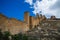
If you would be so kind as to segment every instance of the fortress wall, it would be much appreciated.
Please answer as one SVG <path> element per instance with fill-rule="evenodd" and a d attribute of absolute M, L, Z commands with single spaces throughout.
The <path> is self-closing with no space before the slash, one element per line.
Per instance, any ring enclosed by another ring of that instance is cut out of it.
<path fill-rule="evenodd" d="M 41 19 L 37 18 L 37 26 L 39 24 L 40 20 Z"/>
<path fill-rule="evenodd" d="M 3 33 L 5 31 L 9 31 L 13 34 L 16 34 L 20 32 L 27 32 L 25 31 L 29 30 L 29 13 L 27 11 L 24 16 L 24 21 L 19 21 L 13 18 L 9 19 L 8 18 L 1 14 L 0 15 L 0 29 L 2 29 Z"/>
<path fill-rule="evenodd" d="M 37 25 L 39 24 L 39 19 L 37 18 L 32 17 L 32 22 L 33 28 Z"/>
<path fill-rule="evenodd" d="M 34 19 L 34 24 L 36 27 L 37 23 L 37 19 Z"/>
<path fill-rule="evenodd" d="M 29 27 L 33 28 L 37 25 L 39 24 L 39 19 L 34 17 L 30 16 L 30 24 L 31 26 Z"/>
<path fill-rule="evenodd" d="M 5 31 L 5 24 L 4 24 L 7 19 L 7 17 L 1 14 L 0 15 L 0 29 L 3 31 Z"/>
<path fill-rule="evenodd" d="M 33 24 L 32 20 L 33 22 L 32 16 L 30 16 L 29 19 L 29 29 L 32 29 Z"/>
<path fill-rule="evenodd" d="M 32 25 L 32 28 L 34 28 L 37 25 L 39 24 L 39 21 L 40 21 L 39 16 L 37 15 L 37 18 L 31 16 L 29 16 L 29 12 L 25 12 L 25 14 L 24 14 L 24 21 L 20 21 L 13 18 L 11 18 L 11 19 L 5 18 L 5 16 L 3 16 L 3 18 L 1 18 L 1 16 L 0 16 L 1 19 L 0 21 L 1 21 L 1 24 L 0 24 L 2 27 L 1 27 L 2 31 L 10 31 L 12 34 L 15 34 L 20 32 L 24 32 L 30 29 L 29 29 L 31 26 L 28 25 Z M 5 19 L 7 19 L 5 20 Z M 3 23 L 3 24 L 2 24 Z M 1 24 L 2 24 L 2 25 Z M 2 25 L 3 25 L 3 26 Z"/>
<path fill-rule="evenodd" d="M 38 14 L 36 18 L 31 16 L 29 16 L 29 12 L 25 12 L 24 17 L 24 21 L 20 21 L 13 18 L 9 19 L 6 17 L 2 15 L 0 15 L 0 29 L 2 29 L 2 31 L 10 31 L 12 35 L 13 33 L 13 35 L 19 33 L 19 32 L 23 32 L 24 33 L 30 29 L 30 27 L 33 28 L 38 25 L 40 21 L 42 21 L 52 24 L 53 22 L 53 25 L 56 21 L 57 25 L 60 25 L 60 20 L 51 20 L 47 20 L 45 16 L 41 16 L 39 19 Z M 50 26 L 55 29 L 57 27 L 55 26 Z M 53 19 L 55 18 L 53 15 Z M 52 18 L 52 17 L 51 16 L 51 18 Z M 31 25 L 33 26 L 30 26 Z"/>
<path fill-rule="evenodd" d="M 32 25 L 32 26 L 33 29 L 36 24 L 36 19 L 34 17 L 30 16 L 30 25 Z M 30 27 L 31 27 L 31 26 L 30 26 Z"/>
<path fill-rule="evenodd" d="M 4 23 L 7 19 L 4 15 L 0 14 L 0 25 Z"/>
<path fill-rule="evenodd" d="M 15 21 L 17 20 L 12 21 L 14 20 L 8 20 L 10 21 L 6 21 L 5 26 L 6 24 L 5 31 L 10 31 L 12 35 L 13 34 L 16 34 L 20 32 L 24 32 L 23 33 L 27 31 L 28 29 L 29 31 L 28 25 L 25 23 L 21 21 Z"/>

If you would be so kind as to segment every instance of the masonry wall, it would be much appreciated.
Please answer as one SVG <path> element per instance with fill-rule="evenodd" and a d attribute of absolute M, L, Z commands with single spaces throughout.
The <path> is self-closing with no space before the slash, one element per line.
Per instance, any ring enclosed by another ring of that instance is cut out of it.
<path fill-rule="evenodd" d="M 12 35 L 13 34 L 16 34 L 20 32 L 21 32 L 25 33 L 28 29 L 29 31 L 28 23 L 27 23 L 24 21 L 20 21 L 13 18 L 9 19 L 4 16 L 5 15 L 0 15 L 0 29 L 2 29 L 2 32 L 6 31 L 10 31 Z"/>
<path fill-rule="evenodd" d="M 30 29 L 26 26 L 29 26 L 25 23 L 21 21 L 18 21 L 14 19 L 10 20 L 12 19 L 8 20 L 5 22 L 6 27 L 5 31 L 10 31 L 12 35 L 13 34 L 16 34 L 21 32 L 24 33 L 28 30 Z"/>
<path fill-rule="evenodd" d="M 40 18 L 37 18 L 30 16 L 30 24 L 31 26 L 29 27 L 33 28 L 38 25 L 40 20 L 38 19 Z"/>
<path fill-rule="evenodd" d="M 37 17 L 35 17 L 29 16 L 29 12 L 25 12 L 24 15 L 24 21 L 20 21 L 13 18 L 8 19 L 8 18 L 1 14 L 0 15 L 0 29 L 2 29 L 2 31 L 10 31 L 12 35 L 13 34 L 16 34 L 20 32 L 26 33 L 25 32 L 27 31 L 31 28 L 33 28 L 38 25 L 40 20 L 37 14 Z"/>
<path fill-rule="evenodd" d="M 0 28 L 3 32 L 5 29 L 5 24 L 4 24 L 7 19 L 7 17 L 3 16 L 5 15 L 0 14 Z"/>
<path fill-rule="evenodd" d="M 24 21 L 20 21 L 13 18 L 9 19 L 3 15 L 1 13 L 0 16 L 0 30 L 1 28 L 3 32 L 6 31 L 10 31 L 12 35 L 13 34 L 16 34 L 20 32 L 26 33 L 25 32 L 27 31 L 31 28 L 33 28 L 38 25 L 40 21 L 44 21 L 47 20 L 45 16 L 41 16 L 40 18 L 37 14 L 37 17 L 35 17 L 29 16 L 29 12 L 25 12 L 24 15 Z"/>
<path fill-rule="evenodd" d="M 35 17 L 30 16 L 29 20 L 30 18 L 30 29 L 34 28 L 34 27 L 36 24 L 34 18 Z"/>

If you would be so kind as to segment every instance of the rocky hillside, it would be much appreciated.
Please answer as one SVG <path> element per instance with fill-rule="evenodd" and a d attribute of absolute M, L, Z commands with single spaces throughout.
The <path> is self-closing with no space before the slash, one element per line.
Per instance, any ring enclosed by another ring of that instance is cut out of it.
<path fill-rule="evenodd" d="M 29 40 L 59 40 L 60 38 L 60 21 L 58 20 L 59 21 L 53 20 L 47 20 L 49 21 L 44 21 L 40 22 L 37 26 L 34 26 L 36 27 L 30 30 L 26 33 L 29 37 Z"/>

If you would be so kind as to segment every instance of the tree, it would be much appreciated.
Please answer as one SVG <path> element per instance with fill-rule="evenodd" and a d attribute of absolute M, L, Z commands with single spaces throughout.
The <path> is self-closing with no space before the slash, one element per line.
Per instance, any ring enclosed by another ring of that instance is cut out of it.
<path fill-rule="evenodd" d="M 25 33 L 22 37 L 22 40 L 28 40 L 28 36 L 25 35 Z"/>
<path fill-rule="evenodd" d="M 28 36 L 27 36 L 24 34 L 18 33 L 20 34 L 12 35 L 12 40 L 28 40 Z"/>
<path fill-rule="evenodd" d="M 3 33 L 1 32 L 1 28 L 0 30 L 0 40 L 3 40 Z"/>
<path fill-rule="evenodd" d="M 6 31 L 5 31 L 3 35 L 3 40 L 10 40 L 9 37 L 11 35 L 10 32 Z"/>

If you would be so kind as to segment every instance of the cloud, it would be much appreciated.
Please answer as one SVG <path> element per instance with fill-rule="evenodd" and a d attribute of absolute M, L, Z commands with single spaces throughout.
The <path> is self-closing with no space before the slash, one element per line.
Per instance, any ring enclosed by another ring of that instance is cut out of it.
<path fill-rule="evenodd" d="M 51 6 L 51 9 L 55 9 L 53 10 L 58 9 L 60 8 L 60 0 L 58 0 L 55 4 Z"/>
<path fill-rule="evenodd" d="M 33 4 L 33 0 L 25 0 L 25 2 L 30 4 L 31 6 Z"/>
<path fill-rule="evenodd" d="M 53 12 L 54 9 L 56 15 L 55 16 L 59 18 L 60 18 L 60 0 L 57 0 L 55 4 L 50 7 L 50 8 Z"/>
<path fill-rule="evenodd" d="M 35 14 L 37 13 L 45 15 L 48 17 L 48 15 L 51 16 L 51 15 L 55 15 L 56 17 L 60 17 L 59 14 L 60 16 L 60 10 L 59 12 L 60 8 L 60 0 L 45 0 L 39 1 L 41 0 L 36 0 L 36 2 L 32 2 L 34 1 L 32 0 L 29 2 L 27 0 L 24 0 L 28 2 L 26 3 L 29 3 L 29 5 L 34 5 L 31 7 L 31 6 L 29 7 L 35 9 L 33 10 L 35 11 L 31 11 Z M 32 3 L 30 3 L 30 2 L 31 2 Z"/>

